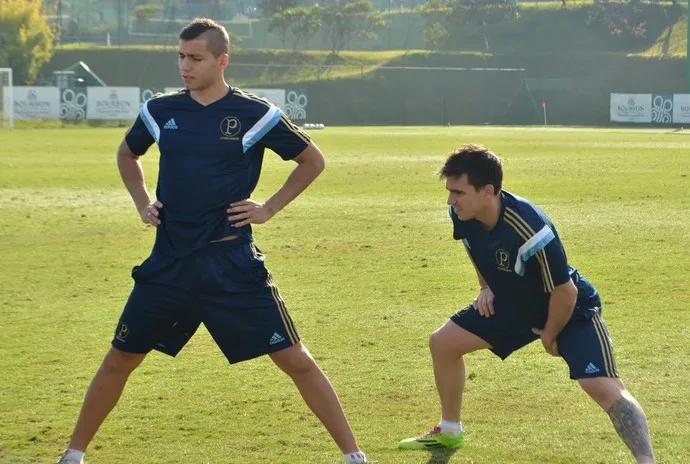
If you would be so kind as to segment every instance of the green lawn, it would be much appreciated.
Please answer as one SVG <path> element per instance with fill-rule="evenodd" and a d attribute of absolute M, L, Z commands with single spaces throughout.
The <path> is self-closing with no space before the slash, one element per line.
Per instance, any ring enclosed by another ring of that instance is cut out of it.
<path fill-rule="evenodd" d="M 690 463 L 689 427 L 690 255 L 687 250 L 690 233 L 690 137 L 667 130 L 468 127 L 342 127 L 312 133 L 328 159 L 327 171 L 302 197 L 266 225 L 255 227 L 255 234 L 303 338 L 336 387 L 361 444 L 372 460 L 381 464 L 428 463 L 633 463 L 605 416 L 568 377 L 566 365 L 533 344 L 502 363 L 488 352 L 469 355 L 464 415 L 466 446 L 451 456 L 396 450 L 397 441 L 431 427 L 439 417 L 427 344 L 428 334 L 476 296 L 476 277 L 460 245 L 452 240 L 443 184 L 434 175 L 448 151 L 465 142 L 483 142 L 504 156 L 505 188 L 534 200 L 553 217 L 571 261 L 600 288 L 622 378 L 647 411 L 659 463 Z M 67 442 L 85 389 L 106 350 L 131 284 L 129 272 L 150 250 L 154 231 L 141 225 L 115 169 L 114 152 L 125 129 L 76 128 L 2 131 L 0 141 L 0 463 L 51 463 Z M 200 330 L 175 361 L 155 353 L 134 373 L 122 399 L 88 450 L 88 464 L 219 463 L 339 463 L 339 452 L 286 377 L 265 358 L 229 367 L 205 330 Z M 255 198 L 262 201 L 280 185 L 292 166 L 270 153 Z M 144 157 L 150 186 L 155 183 L 157 154 Z"/>
<path fill-rule="evenodd" d="M 687 57 L 687 52 L 688 24 L 687 11 L 685 14 L 679 17 L 678 21 L 665 27 L 663 31 L 658 37 L 653 45 L 641 55 L 652 57 L 674 56 L 679 57 Z"/>

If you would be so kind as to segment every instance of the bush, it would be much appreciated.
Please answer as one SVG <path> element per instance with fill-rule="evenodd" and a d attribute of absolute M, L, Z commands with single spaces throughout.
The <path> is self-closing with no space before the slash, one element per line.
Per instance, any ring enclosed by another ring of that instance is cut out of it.
<path fill-rule="evenodd" d="M 54 34 L 42 13 L 42 0 L 0 0 L 3 2 L 0 11 L 0 67 L 13 67 L 15 80 L 18 85 L 33 81 L 44 63 L 48 62 L 52 58 L 53 52 Z"/>
<path fill-rule="evenodd" d="M 142 5 L 137 5 L 134 9 L 133 13 L 135 17 L 138 21 L 145 22 L 153 18 L 160 16 L 162 10 L 162 6 L 153 4 L 146 4 Z"/>
<path fill-rule="evenodd" d="M 646 22 L 641 19 L 644 17 L 644 11 L 641 5 L 637 2 L 605 2 L 597 1 L 591 8 L 587 22 L 588 25 L 594 25 L 607 28 L 611 36 L 620 37 L 628 37 L 644 39 L 646 35 Z"/>

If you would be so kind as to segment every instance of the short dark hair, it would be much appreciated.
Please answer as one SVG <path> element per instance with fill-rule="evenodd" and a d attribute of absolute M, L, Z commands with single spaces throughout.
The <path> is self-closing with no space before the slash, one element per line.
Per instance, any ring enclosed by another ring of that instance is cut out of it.
<path fill-rule="evenodd" d="M 230 39 L 225 27 L 211 19 L 199 17 L 197 17 L 181 30 L 179 37 L 181 40 L 188 41 L 198 39 L 206 40 L 208 49 L 216 58 L 221 55 L 229 53 L 230 43 Z"/>
<path fill-rule="evenodd" d="M 478 190 L 487 185 L 493 185 L 496 194 L 501 191 L 503 174 L 501 161 L 499 157 L 483 145 L 475 144 L 467 144 L 457 149 L 452 152 L 439 172 L 439 177 L 443 179 L 451 177 L 460 177 L 465 173 L 468 179 L 468 183 Z"/>

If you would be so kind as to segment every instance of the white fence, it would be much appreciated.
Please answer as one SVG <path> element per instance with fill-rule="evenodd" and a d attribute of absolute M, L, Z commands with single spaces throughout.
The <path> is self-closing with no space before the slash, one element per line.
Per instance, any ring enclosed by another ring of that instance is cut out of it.
<path fill-rule="evenodd" d="M 178 88 L 168 88 L 150 89 L 135 87 L 102 87 L 70 88 L 61 90 L 57 87 L 20 87 L 13 87 L 13 101 L 14 118 L 24 120 L 30 119 L 97 120 L 131 120 L 136 118 L 143 103 L 158 92 L 167 92 L 179 90 Z M 304 120 L 307 116 L 307 98 L 305 90 L 271 89 L 257 89 L 244 90 L 266 99 L 283 110 L 286 115 L 294 120 Z M 6 118 L 10 107 L 9 92 L 5 91 L 3 106 Z"/>
<path fill-rule="evenodd" d="M 31 119 L 98 120 L 132 120 L 136 117 L 143 102 L 159 91 L 173 91 L 179 89 L 173 88 L 150 89 L 135 87 L 91 87 L 60 90 L 56 87 L 13 87 L 14 119 L 21 120 Z M 649 124 L 690 124 L 690 94 L 629 94 L 611 93 L 610 98 L 610 121 Z M 305 90 L 275 89 L 257 89 L 244 89 L 266 99 L 283 110 L 287 116 L 294 120 L 307 120 L 307 96 Z M 5 91 L 3 106 L 7 118 L 9 107 L 9 92 Z"/>
<path fill-rule="evenodd" d="M 690 94 L 622 94 L 612 93 L 610 100 L 610 121 L 615 122 L 623 122 L 652 124 L 679 124 L 690 123 Z"/>
<path fill-rule="evenodd" d="M 14 111 L 14 120 L 27 119 L 58 119 L 60 115 L 60 97 L 58 87 L 13 87 Z M 3 103 L 4 117 L 8 119 L 10 106 L 9 103 L 10 95 L 6 86 L 3 93 L 5 100 Z"/>

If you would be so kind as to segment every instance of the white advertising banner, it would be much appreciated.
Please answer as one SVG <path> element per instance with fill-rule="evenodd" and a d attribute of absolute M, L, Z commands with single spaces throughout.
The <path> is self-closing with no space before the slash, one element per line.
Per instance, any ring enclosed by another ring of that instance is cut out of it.
<path fill-rule="evenodd" d="M 616 122 L 626 122 L 651 123 L 652 119 L 652 94 L 618 94 L 612 93 L 610 97 L 610 120 Z"/>
<path fill-rule="evenodd" d="M 60 111 L 60 96 L 58 87 L 33 87 L 15 86 L 13 89 L 13 107 L 15 120 L 46 119 L 58 119 Z M 9 88 L 4 86 L 3 91 L 4 100 L 3 105 L 5 118 L 9 118 L 9 111 L 10 107 L 9 96 Z"/>
<path fill-rule="evenodd" d="M 267 100 L 277 106 L 282 110 L 285 111 L 286 103 L 286 93 L 285 89 L 265 89 L 256 88 L 252 89 L 242 89 L 249 93 L 251 93 Z"/>
<path fill-rule="evenodd" d="M 690 123 L 690 94 L 674 94 L 673 99 L 673 123 Z"/>
<path fill-rule="evenodd" d="M 277 106 L 282 110 L 285 111 L 286 107 L 286 89 L 272 89 L 250 88 L 242 88 L 243 91 L 250 93 L 267 100 Z M 184 87 L 165 87 L 165 93 L 182 90 Z"/>
<path fill-rule="evenodd" d="M 87 87 L 87 119 L 94 120 L 128 120 L 135 119 L 139 113 L 140 105 L 140 91 L 139 87 Z"/>

